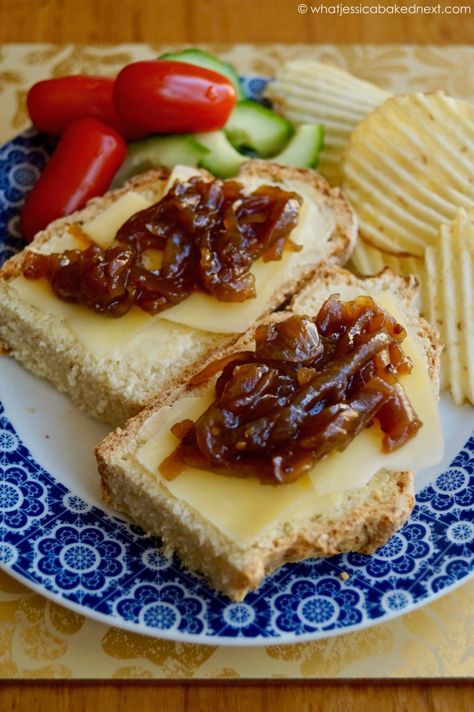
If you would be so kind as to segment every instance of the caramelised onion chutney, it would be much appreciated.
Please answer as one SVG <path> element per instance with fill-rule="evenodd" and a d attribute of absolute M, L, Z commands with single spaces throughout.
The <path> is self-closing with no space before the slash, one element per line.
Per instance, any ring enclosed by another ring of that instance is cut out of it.
<path fill-rule="evenodd" d="M 400 447 L 416 434 L 422 426 L 399 380 L 399 376 L 411 373 L 412 363 L 400 347 L 407 331 L 369 296 L 361 296 L 352 301 L 342 302 L 334 294 L 323 305 L 316 317 L 292 315 L 281 321 L 257 327 L 255 351 L 242 351 L 212 363 L 194 379 L 194 385 L 203 384 L 220 372 L 215 385 L 215 400 L 196 422 L 186 420 L 173 426 L 172 431 L 181 441 L 173 452 L 160 466 L 160 471 L 168 480 L 176 477 L 188 466 L 237 477 L 256 477 L 266 484 L 291 483 L 309 471 L 315 463 L 335 451 L 342 451 L 365 428 L 378 421 L 382 434 L 381 450 L 388 452 Z"/>
<path fill-rule="evenodd" d="M 135 305 L 151 314 L 156 314 L 184 300 L 196 290 L 205 292 L 224 302 L 241 302 L 256 296 L 254 275 L 250 271 L 253 263 L 260 257 L 265 261 L 281 259 L 284 250 L 300 250 L 291 240 L 289 236 L 297 224 L 302 200 L 299 195 L 273 186 L 262 186 L 247 194 L 242 184 L 235 181 L 206 180 L 194 176 L 185 183 L 176 182 L 159 202 L 133 215 L 119 229 L 112 244 L 105 250 L 94 244 L 82 251 L 75 249 L 49 255 L 29 252 L 24 260 L 23 275 L 29 279 L 47 278 L 55 294 L 61 299 L 81 304 L 98 313 L 111 317 L 121 317 Z M 159 249 L 162 253 L 161 266 L 155 270 L 146 268 L 146 252 Z"/>

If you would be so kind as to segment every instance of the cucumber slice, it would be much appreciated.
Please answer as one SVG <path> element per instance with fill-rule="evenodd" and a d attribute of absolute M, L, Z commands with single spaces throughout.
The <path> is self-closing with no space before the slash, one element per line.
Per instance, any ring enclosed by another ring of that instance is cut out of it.
<path fill-rule="evenodd" d="M 225 76 L 231 81 L 235 88 L 236 92 L 236 96 L 238 101 L 244 98 L 244 94 L 241 82 L 237 73 L 232 65 L 223 61 L 214 55 L 197 48 L 189 48 L 184 50 L 176 52 L 169 52 L 160 56 L 159 59 L 184 62 L 209 69 Z"/>
<path fill-rule="evenodd" d="M 246 99 L 236 104 L 224 129 L 227 137 L 233 146 L 237 149 L 252 149 L 264 158 L 273 156 L 284 148 L 293 133 L 293 128 L 290 122 L 270 109 L 254 101 Z"/>
<path fill-rule="evenodd" d="M 302 124 L 296 130 L 294 135 L 283 150 L 271 159 L 276 162 L 301 167 L 314 167 L 318 166 L 320 154 L 324 144 L 324 126 L 320 124 Z"/>
<path fill-rule="evenodd" d="M 178 164 L 197 166 L 208 152 L 207 148 L 201 144 L 191 134 L 173 135 L 154 136 L 128 144 L 126 159 L 114 178 L 113 187 L 118 187 L 134 175 L 159 166 L 171 168 Z"/>
<path fill-rule="evenodd" d="M 227 139 L 223 131 L 210 132 L 194 134 L 196 140 L 208 149 L 208 153 L 201 159 L 199 165 L 208 170 L 216 176 L 220 178 L 228 178 L 234 176 L 238 171 L 242 163 L 248 159 L 233 148 Z"/>

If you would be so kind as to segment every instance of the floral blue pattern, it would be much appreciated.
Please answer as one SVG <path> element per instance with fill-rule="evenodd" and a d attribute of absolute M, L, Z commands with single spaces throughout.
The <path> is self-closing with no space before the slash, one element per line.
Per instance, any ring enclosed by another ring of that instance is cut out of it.
<path fill-rule="evenodd" d="M 287 565 L 268 578 L 258 592 L 249 594 L 244 603 L 231 603 L 211 590 L 200 577 L 193 575 L 163 553 L 158 542 L 149 538 L 138 528 L 102 511 L 65 487 L 36 461 L 0 405 L 0 565 L 53 596 L 56 600 L 115 625 L 178 640 L 206 643 L 253 644 L 311 639 L 362 627 L 409 610 L 474 574 L 474 437 L 457 454 L 450 467 L 419 493 L 415 509 L 408 523 L 372 556 L 354 554 Z M 47 159 L 54 142 L 29 130 L 0 149 L 0 251 L 0 262 L 19 249 L 18 215 L 24 196 Z M 261 77 L 245 77 L 245 91 L 257 98 L 265 82 Z"/>
<path fill-rule="evenodd" d="M 157 630 L 168 631 L 172 630 L 195 634 L 200 634 L 205 629 L 206 623 L 204 615 L 205 611 L 205 604 L 197 595 L 190 595 L 188 588 L 176 582 L 162 585 L 150 584 L 139 584 L 133 587 L 129 595 L 118 598 L 114 608 L 117 615 Z"/>
<path fill-rule="evenodd" d="M 0 526 L 17 531 L 22 531 L 30 527 L 35 519 L 43 517 L 47 506 L 45 501 L 46 491 L 37 481 L 30 479 L 26 470 L 16 466 L 4 468 L 0 485 Z"/>
<path fill-rule="evenodd" d="M 363 603 L 363 597 L 357 589 L 333 576 L 322 576 L 316 579 L 300 577 L 290 581 L 283 591 L 277 593 L 272 602 L 274 608 L 273 625 L 278 629 L 296 634 L 309 633 L 313 631 L 322 631 L 338 627 L 356 626 L 364 618 Z"/>
<path fill-rule="evenodd" d="M 35 542 L 35 558 L 31 568 L 37 576 L 48 581 L 51 588 L 74 592 L 81 598 L 85 592 L 101 595 L 106 590 L 110 580 L 115 580 L 126 571 L 126 565 L 123 560 L 124 548 L 121 543 L 106 536 L 100 528 L 89 526 L 80 527 L 60 524 L 45 536 L 39 536 Z"/>

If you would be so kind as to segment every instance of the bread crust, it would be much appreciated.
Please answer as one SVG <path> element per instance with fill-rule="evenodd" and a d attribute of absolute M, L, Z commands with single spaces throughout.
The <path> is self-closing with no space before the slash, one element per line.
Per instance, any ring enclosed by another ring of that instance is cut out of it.
<path fill-rule="evenodd" d="M 124 513 L 151 534 L 162 538 L 167 551 L 176 551 L 184 565 L 205 575 L 215 589 L 222 592 L 233 600 L 242 600 L 249 591 L 257 589 L 266 575 L 287 562 L 295 562 L 314 556 L 328 556 L 351 551 L 370 553 L 386 542 L 407 519 L 414 505 L 413 481 L 414 473 L 410 471 L 397 472 L 379 471 L 365 488 L 350 492 L 342 509 L 296 522 L 281 522 L 255 542 L 243 550 L 183 502 L 178 501 L 155 477 L 151 478 L 144 472 L 137 476 L 129 458 L 137 444 L 140 432 L 151 417 L 159 417 L 164 408 L 186 395 L 199 395 L 200 387 L 191 388 L 186 384 L 181 384 L 175 391 L 152 398 L 139 414 L 100 443 L 96 450 L 104 502 Z M 416 308 L 417 288 L 416 280 L 399 276 L 388 270 L 373 278 L 359 279 L 342 268 L 323 266 L 315 277 L 291 303 L 289 311 L 314 313 L 314 305 L 329 288 L 334 293 L 345 285 L 361 287 L 366 293 L 389 287 L 402 303 L 409 323 L 423 346 L 435 394 L 439 392 L 439 361 L 441 348 L 436 334 L 419 315 Z M 215 354 L 214 359 L 237 350 L 248 348 L 253 340 L 255 330 L 251 330 L 231 346 Z M 284 318 L 288 312 L 281 312 L 261 321 Z"/>
<path fill-rule="evenodd" d="M 24 257 L 28 249 L 40 249 L 58 235 L 65 234 L 72 224 L 81 225 L 94 217 L 130 190 L 161 193 L 169 176 L 169 170 L 161 169 L 148 172 L 134 178 L 122 188 L 90 201 L 84 209 L 62 219 L 54 221 L 47 229 L 38 234 L 33 242 L 26 250 L 7 261 L 0 271 L 0 348 L 7 351 L 31 372 L 49 380 L 57 389 L 68 394 L 79 408 L 114 427 L 136 414 L 153 392 L 171 390 L 201 369 L 217 350 L 230 346 L 239 338 L 240 334 L 220 334 L 194 330 L 170 323 L 170 329 L 183 344 L 190 342 L 181 358 L 160 365 L 158 352 L 156 364 L 140 374 L 133 361 L 117 363 L 117 359 L 100 358 L 89 352 L 65 324 L 23 302 L 9 285 L 10 281 L 21 274 Z M 310 263 L 294 264 L 268 300 L 261 316 L 270 313 L 301 288 L 314 274 L 322 260 L 344 264 L 349 258 L 355 244 L 357 227 L 354 211 L 339 190 L 331 189 L 325 180 L 314 171 L 273 164 L 263 161 L 249 161 L 243 165 L 238 178 L 259 176 L 274 182 L 287 181 L 299 182 L 314 193 L 315 198 L 331 210 L 335 218 L 334 231 L 324 248 L 316 244 Z M 203 177 L 211 177 L 207 171 L 202 171 Z"/>

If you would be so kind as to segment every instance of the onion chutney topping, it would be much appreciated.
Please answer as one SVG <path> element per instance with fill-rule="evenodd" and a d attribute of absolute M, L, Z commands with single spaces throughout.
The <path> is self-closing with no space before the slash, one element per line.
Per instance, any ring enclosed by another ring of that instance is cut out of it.
<path fill-rule="evenodd" d="M 284 250 L 300 250 L 289 237 L 298 222 L 302 198 L 298 194 L 273 186 L 262 186 L 247 194 L 242 184 L 236 181 L 205 180 L 200 177 L 193 177 L 185 183 L 176 182 L 160 201 L 132 216 L 119 229 L 112 244 L 105 250 L 94 244 L 83 250 L 75 249 L 49 255 L 29 251 L 24 260 L 23 273 L 27 279 L 47 278 L 56 296 L 64 300 L 81 304 L 98 313 L 111 317 L 120 317 L 136 305 L 153 316 L 184 300 L 197 289 L 225 302 L 241 302 L 256 297 L 254 276 L 251 271 L 252 264 L 261 257 L 264 261 L 281 260 Z M 146 267 L 146 252 L 157 250 L 162 253 L 161 265 L 153 270 Z"/>
<path fill-rule="evenodd" d="M 332 452 L 344 450 L 362 430 L 377 421 L 382 432 L 382 451 L 389 452 L 400 447 L 413 437 L 422 426 L 398 378 L 411 373 L 412 363 L 400 347 L 407 331 L 369 296 L 361 296 L 352 301 L 342 302 L 333 294 L 323 305 L 315 318 L 294 314 L 281 321 L 274 321 L 257 327 L 255 351 L 243 351 L 212 364 L 194 379 L 194 385 L 199 385 L 219 373 L 215 386 L 215 400 L 195 423 L 189 420 L 174 426 L 172 431 L 180 441 L 173 453 L 160 465 L 160 471 L 168 480 L 178 475 L 188 466 L 237 477 L 256 477 L 266 484 L 281 484 L 295 481 Z"/>

